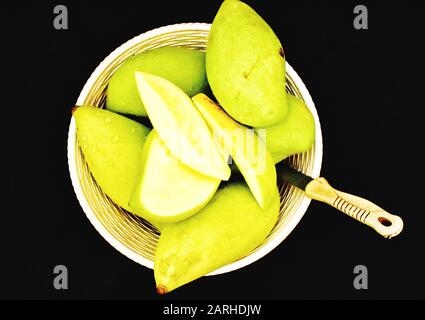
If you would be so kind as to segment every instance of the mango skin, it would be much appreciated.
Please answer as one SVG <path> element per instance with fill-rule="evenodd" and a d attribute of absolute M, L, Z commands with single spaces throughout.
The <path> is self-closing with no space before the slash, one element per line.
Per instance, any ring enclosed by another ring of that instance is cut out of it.
<path fill-rule="evenodd" d="M 221 6 L 212 24 L 208 40 L 206 59 L 206 67 L 208 80 L 213 93 L 226 112 L 236 120 L 248 126 L 259 127 L 270 126 L 280 121 L 286 116 L 287 110 L 285 84 L 285 60 L 282 45 L 273 31 L 267 24 L 256 12 L 243 2 L 236 0 L 225 0 Z"/>
<path fill-rule="evenodd" d="M 287 95 L 288 105 L 288 115 L 281 121 L 273 126 L 262 128 L 266 130 L 266 147 L 272 156 L 275 163 L 277 163 L 290 156 L 299 153 L 307 151 L 313 144 L 315 140 L 315 122 L 313 116 L 308 108 L 302 100 L 290 94 Z"/>
<path fill-rule="evenodd" d="M 109 111 L 89 106 L 80 106 L 74 111 L 73 115 L 76 121 L 77 135 L 78 142 L 82 150 L 92 175 L 105 194 L 115 203 L 130 212 L 133 212 L 129 206 L 130 197 L 138 180 L 142 152 L 145 140 L 150 130 L 144 126 L 134 121 Z"/>
<path fill-rule="evenodd" d="M 127 59 L 112 76 L 107 87 L 107 98 L 106 103 L 107 109 L 115 112 L 139 116 L 148 116 L 139 95 L 136 84 L 134 73 L 137 71 L 141 71 L 154 74 L 162 77 L 172 82 L 183 90 L 187 94 L 191 96 L 200 92 L 204 92 L 208 87 L 205 68 L 205 53 L 203 52 L 182 47 L 163 47 L 143 52 Z"/>
<path fill-rule="evenodd" d="M 244 257 L 264 241 L 275 225 L 279 216 L 280 199 L 277 187 L 269 191 L 275 194 L 269 207 L 264 210 L 260 208 L 245 183 L 231 183 L 219 189 L 210 202 L 200 211 L 192 217 L 180 222 L 164 226 L 160 236 L 155 257 L 154 271 L 158 293 L 163 294 L 194 280 L 222 266 Z"/>

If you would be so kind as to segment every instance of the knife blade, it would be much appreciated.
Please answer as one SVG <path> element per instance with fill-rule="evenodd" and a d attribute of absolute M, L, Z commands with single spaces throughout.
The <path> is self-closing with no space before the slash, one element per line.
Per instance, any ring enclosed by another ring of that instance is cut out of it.
<path fill-rule="evenodd" d="M 298 171 L 291 167 L 286 161 L 281 161 L 283 162 L 278 163 L 276 167 L 277 172 L 279 177 L 283 180 L 292 185 L 304 191 L 306 187 L 313 179 L 312 177 L 306 175 L 301 172 Z"/>

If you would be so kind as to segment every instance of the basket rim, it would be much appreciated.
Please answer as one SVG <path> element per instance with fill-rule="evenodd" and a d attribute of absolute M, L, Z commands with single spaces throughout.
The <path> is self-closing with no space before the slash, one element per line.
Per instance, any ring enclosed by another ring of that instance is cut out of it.
<path fill-rule="evenodd" d="M 121 253 L 130 259 L 148 268 L 153 269 L 154 262 L 138 254 L 130 249 L 113 236 L 102 224 L 86 200 L 79 181 L 76 163 L 75 144 L 76 146 L 76 128 L 75 119 L 71 117 L 68 134 L 67 145 L 67 150 L 68 166 L 72 185 L 77 198 L 85 214 L 93 226 L 108 243 Z M 145 40 L 162 34 L 167 32 L 180 31 L 186 31 L 191 29 L 201 31 L 209 31 L 212 24 L 206 23 L 197 22 L 193 23 L 183 23 L 168 25 L 153 29 L 136 36 L 124 43 L 114 50 L 100 63 L 89 77 L 78 98 L 76 104 L 81 105 L 91 89 L 92 84 L 102 72 L 115 58 L 123 53 L 129 48 Z M 260 249 L 253 252 L 241 259 L 221 267 L 207 275 L 216 275 L 233 271 L 244 267 L 260 259 L 277 247 L 293 230 L 298 224 L 306 212 L 311 200 L 305 197 L 301 202 L 291 219 L 286 223 L 285 227 L 278 230 L 268 242 L 264 243 Z M 286 71 L 295 83 L 306 104 L 309 108 L 314 118 L 316 127 L 315 137 L 313 166 L 311 174 L 313 178 L 319 177 L 322 163 L 323 149 L 322 132 L 318 114 L 309 92 L 300 77 L 286 60 Z"/>

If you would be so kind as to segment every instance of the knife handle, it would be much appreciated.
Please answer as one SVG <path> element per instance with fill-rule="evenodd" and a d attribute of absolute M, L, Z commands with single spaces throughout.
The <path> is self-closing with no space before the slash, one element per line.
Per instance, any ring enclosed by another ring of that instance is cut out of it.
<path fill-rule="evenodd" d="M 403 230 L 403 221 L 399 216 L 393 215 L 387 212 L 373 203 L 363 198 L 339 191 L 335 189 L 328 183 L 326 179 L 320 177 L 308 183 L 305 189 L 305 193 L 309 198 L 326 203 L 355 219 L 371 227 L 384 237 L 389 239 L 398 235 Z"/>

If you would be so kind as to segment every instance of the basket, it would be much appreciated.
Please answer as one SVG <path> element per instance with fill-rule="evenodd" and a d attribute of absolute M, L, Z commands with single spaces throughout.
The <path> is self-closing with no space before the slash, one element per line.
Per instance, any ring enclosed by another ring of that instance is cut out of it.
<path fill-rule="evenodd" d="M 72 117 L 69 129 L 68 142 L 68 162 L 71 179 L 77 197 L 86 215 L 96 229 L 110 244 L 127 257 L 146 267 L 153 268 L 153 260 L 159 233 L 155 228 L 143 219 L 128 212 L 113 203 L 101 190 L 91 175 L 80 148 L 77 143 L 75 122 Z M 76 105 L 89 105 L 104 108 L 106 87 L 111 76 L 114 72 L 128 57 L 141 52 L 160 47 L 169 46 L 182 46 L 198 50 L 205 50 L 211 24 L 197 23 L 186 23 L 166 26 L 146 32 L 130 40 L 111 53 L 96 69 L 86 83 L 77 101 Z M 279 182 L 279 189 L 281 197 L 281 205 L 279 219 L 274 229 L 261 245 L 246 256 L 214 271 L 210 275 L 228 272 L 247 266 L 267 254 L 282 242 L 291 232 L 299 222 L 306 211 L 310 201 L 303 192 L 292 186 Z M 286 90 L 303 99 L 313 114 L 316 125 L 316 131 L 315 144 L 306 152 L 291 157 L 288 161 L 297 169 L 313 177 L 319 176 L 322 160 L 322 137 L 320 124 L 316 109 L 308 91 L 300 78 L 287 62 L 286 67 L 286 75 L 287 79 Z"/>

